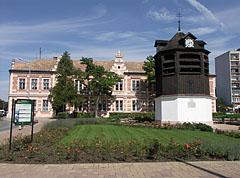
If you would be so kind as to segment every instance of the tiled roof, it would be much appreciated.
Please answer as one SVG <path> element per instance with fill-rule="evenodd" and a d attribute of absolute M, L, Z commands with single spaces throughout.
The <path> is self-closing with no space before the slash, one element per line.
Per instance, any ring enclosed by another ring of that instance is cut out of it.
<path fill-rule="evenodd" d="M 15 65 L 14 69 L 21 70 L 28 70 L 30 65 L 31 70 L 42 70 L 51 71 L 56 63 L 56 59 L 46 60 L 48 59 L 38 59 L 28 63 L 15 63 Z M 144 72 L 144 70 L 142 68 L 144 62 L 124 62 L 124 63 L 126 67 L 129 72 Z M 105 69 L 106 70 L 110 71 L 115 62 L 116 61 L 113 60 L 109 61 L 94 61 L 92 62 L 96 65 L 103 66 Z M 82 65 L 80 60 L 73 60 L 73 65 L 74 67 L 82 70 L 83 72 L 85 69 L 85 65 Z"/>
<path fill-rule="evenodd" d="M 56 63 L 56 59 L 50 59 L 52 60 L 46 59 L 39 59 L 35 60 L 29 63 L 15 63 L 15 65 L 14 69 L 24 70 L 28 70 L 30 66 L 31 71 L 32 70 L 42 70 L 51 71 L 54 67 L 54 66 Z"/>

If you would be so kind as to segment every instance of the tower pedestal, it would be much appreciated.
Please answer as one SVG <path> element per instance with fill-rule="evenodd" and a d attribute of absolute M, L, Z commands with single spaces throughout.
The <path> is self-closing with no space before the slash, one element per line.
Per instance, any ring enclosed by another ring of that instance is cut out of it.
<path fill-rule="evenodd" d="M 199 122 L 208 124 L 212 125 L 213 124 L 212 120 L 212 116 L 211 97 L 206 95 L 164 95 L 157 97 L 155 100 L 155 121 L 175 123 L 192 122 L 199 123 Z"/>

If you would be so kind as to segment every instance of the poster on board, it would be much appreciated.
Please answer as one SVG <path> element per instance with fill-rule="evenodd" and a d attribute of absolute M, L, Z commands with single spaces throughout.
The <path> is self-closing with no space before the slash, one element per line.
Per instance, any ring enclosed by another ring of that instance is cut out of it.
<path fill-rule="evenodd" d="M 27 125 L 31 123 L 32 121 L 32 101 L 30 100 L 18 100 L 15 102 L 14 119 L 14 123 L 17 125 Z"/>

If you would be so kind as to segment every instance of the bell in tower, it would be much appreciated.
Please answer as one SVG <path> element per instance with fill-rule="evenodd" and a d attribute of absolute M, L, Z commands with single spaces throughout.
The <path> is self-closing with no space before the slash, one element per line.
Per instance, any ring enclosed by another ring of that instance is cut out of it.
<path fill-rule="evenodd" d="M 209 62 L 208 55 L 210 52 L 203 47 L 207 44 L 204 41 L 198 40 L 194 35 L 189 32 L 186 34 L 180 31 L 180 24 L 179 27 L 179 31 L 169 40 L 155 40 L 156 53 L 155 55 L 156 87 L 155 112 L 155 117 L 157 121 L 166 122 L 195 122 L 212 123 L 211 97 L 209 91 Z"/>

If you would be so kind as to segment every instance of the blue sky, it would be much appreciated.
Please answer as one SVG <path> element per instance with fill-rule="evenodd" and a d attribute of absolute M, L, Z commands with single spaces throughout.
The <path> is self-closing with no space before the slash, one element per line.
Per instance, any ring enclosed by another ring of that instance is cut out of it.
<path fill-rule="evenodd" d="M 92 57 L 96 60 L 112 60 L 118 50 L 121 50 L 126 61 L 144 61 L 147 55 L 155 55 L 154 43 L 156 39 L 169 40 L 177 31 L 177 21 L 176 14 L 181 11 L 182 17 L 181 28 L 184 33 L 191 32 L 200 40 L 204 40 L 207 44 L 205 48 L 211 51 L 210 58 L 210 71 L 214 74 L 214 58 L 226 51 L 240 48 L 239 41 L 240 25 L 239 21 L 240 1 L 236 0 L 128 0 L 40 0 L 0 0 L 0 98 L 7 101 L 9 75 L 8 71 L 11 65 L 11 60 L 22 58 L 28 60 L 33 60 L 39 57 L 39 48 L 42 47 L 42 59 L 50 59 L 54 56 L 58 56 L 66 50 L 71 53 L 71 59 L 79 59 L 82 57 Z"/>

